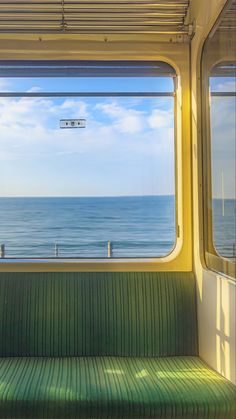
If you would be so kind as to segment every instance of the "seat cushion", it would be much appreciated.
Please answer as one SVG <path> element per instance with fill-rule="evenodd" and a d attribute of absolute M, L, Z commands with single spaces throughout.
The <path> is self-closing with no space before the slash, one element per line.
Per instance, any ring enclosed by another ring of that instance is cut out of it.
<path fill-rule="evenodd" d="M 79 357 L 77 358 L 0 358 L 0 417 L 5 419 L 10 418 L 113 418 L 192 418 L 236 418 L 236 388 L 229 382 L 211 369 L 197 357 L 150 358 L 120 357 Z"/>
<path fill-rule="evenodd" d="M 197 319 L 194 275 L 190 272 L 67 272 L 17 273 L 0 273 L 0 357 L 14 357 L 31 356 L 35 357 L 120 356 L 140 357 L 179 356 L 185 355 L 192 356 L 198 355 L 197 336 Z"/>

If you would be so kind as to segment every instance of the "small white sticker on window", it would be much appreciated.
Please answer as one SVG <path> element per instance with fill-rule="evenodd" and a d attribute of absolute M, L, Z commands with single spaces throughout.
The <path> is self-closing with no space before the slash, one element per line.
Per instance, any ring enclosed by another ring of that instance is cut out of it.
<path fill-rule="evenodd" d="M 60 122 L 60 128 L 85 128 L 86 126 L 86 120 L 84 119 L 61 119 Z"/>

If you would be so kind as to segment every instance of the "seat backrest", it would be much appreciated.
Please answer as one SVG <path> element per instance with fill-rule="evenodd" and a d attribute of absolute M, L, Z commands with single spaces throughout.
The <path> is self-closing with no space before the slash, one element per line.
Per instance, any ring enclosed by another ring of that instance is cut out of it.
<path fill-rule="evenodd" d="M 0 356 L 108 356 L 172 356 L 197 354 L 197 332 L 194 274 L 181 272 L 157 273 L 103 273 L 89 272 L 49 273 L 0 273 Z"/>

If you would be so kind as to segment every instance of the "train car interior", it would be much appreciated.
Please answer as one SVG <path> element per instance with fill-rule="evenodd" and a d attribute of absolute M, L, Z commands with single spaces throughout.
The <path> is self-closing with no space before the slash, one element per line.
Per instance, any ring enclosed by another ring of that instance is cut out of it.
<path fill-rule="evenodd" d="M 236 0 L 0 0 L 0 419 L 155 418 L 236 419 Z"/>

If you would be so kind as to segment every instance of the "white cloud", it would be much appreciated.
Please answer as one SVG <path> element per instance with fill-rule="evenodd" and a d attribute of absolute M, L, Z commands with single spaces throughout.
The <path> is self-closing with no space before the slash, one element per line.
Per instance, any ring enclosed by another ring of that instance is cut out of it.
<path fill-rule="evenodd" d="M 38 98 L 4 99 L 0 99 L 0 146 L 1 150 L 0 155 L 0 160 L 12 160 L 26 158 L 30 156 L 62 155 L 77 153 L 83 153 L 90 149 L 94 150 L 102 148 L 112 143 L 115 137 L 113 128 L 93 120 L 87 109 L 88 105 L 84 102 L 80 101 L 71 101 L 67 99 L 60 104 L 55 106 L 53 100 L 49 99 Z M 68 130 L 60 130 L 59 123 L 61 117 L 85 117 L 90 119 L 86 129 Z"/>
<path fill-rule="evenodd" d="M 236 80 L 229 80 L 231 81 L 220 82 L 215 86 L 218 86 L 212 90 L 216 90 L 220 92 L 235 92 L 236 88 Z M 220 81 L 220 79 L 218 80 Z"/>
<path fill-rule="evenodd" d="M 7 91 L 9 90 L 9 86 L 10 86 L 9 80 L 2 78 L 0 78 L 0 91 L 5 92 L 3 91 Z"/>
<path fill-rule="evenodd" d="M 114 120 L 113 126 L 122 133 L 136 134 L 142 131 L 144 127 L 143 120 L 144 112 L 131 109 L 128 109 L 118 105 L 116 102 L 105 104 L 99 104 L 95 107 L 108 116 Z"/>
<path fill-rule="evenodd" d="M 168 128 L 172 126 L 173 124 L 173 114 L 172 112 L 159 109 L 154 109 L 151 114 L 148 118 L 148 122 L 149 126 L 153 129 L 157 129 Z"/>
<path fill-rule="evenodd" d="M 142 170 L 150 179 L 150 173 L 156 173 L 161 166 L 161 174 L 165 170 L 170 173 L 169 168 L 172 164 L 173 148 L 173 116 L 170 111 L 171 122 L 162 124 L 162 128 L 151 127 L 148 118 L 158 115 L 157 110 L 150 111 L 156 103 L 149 102 L 148 108 L 145 101 L 136 103 L 132 100 L 119 100 L 110 102 L 106 99 L 99 99 L 100 103 L 94 105 L 94 101 L 87 100 L 42 98 L 0 98 L 0 167 L 1 177 L 3 181 L 1 186 L 3 193 L 23 194 L 27 194 L 36 188 L 38 194 L 43 194 L 50 189 L 54 194 L 60 194 L 62 190 L 72 194 L 84 187 L 85 194 L 97 193 L 95 179 L 100 176 L 101 190 L 109 190 L 111 194 L 132 190 L 133 184 L 137 183 L 135 191 L 140 192 L 140 185 L 139 174 L 142 182 Z M 75 129 L 63 130 L 59 128 L 59 120 L 65 117 L 83 117 L 87 119 L 86 129 Z M 76 177 L 81 180 L 80 186 L 73 185 Z M 90 182 L 92 186 L 87 191 L 86 186 Z M 106 181 L 101 180 L 107 171 Z M 152 191 L 157 187 L 153 180 L 153 187 Z M 160 115 L 167 116 L 168 112 Z M 130 177 L 125 174 L 130 172 Z"/>
<path fill-rule="evenodd" d="M 78 118 L 85 118 L 89 116 L 88 109 L 88 104 L 87 104 L 83 101 L 73 100 L 69 99 L 65 99 L 65 100 L 61 105 L 57 106 L 53 105 L 52 112 L 57 113 L 60 111 L 67 111 L 73 118 L 77 117 Z"/>
<path fill-rule="evenodd" d="M 173 152 L 173 116 L 171 112 L 154 109 L 150 115 L 147 111 L 143 111 L 127 108 L 114 101 L 110 103 L 101 102 L 95 106 L 84 101 L 73 99 L 66 99 L 60 103 L 54 99 L 46 98 L 7 98 L 1 98 L 0 103 L 0 134 L 1 160 L 8 160 L 24 159 L 47 156 L 72 156 L 77 154 L 106 152 L 114 157 L 114 153 L 121 156 L 130 152 L 142 155 L 161 155 L 166 152 Z M 60 119 L 65 117 L 85 117 L 87 121 L 86 129 L 66 130 L 60 130 L 59 125 Z"/>
<path fill-rule="evenodd" d="M 32 86 L 31 88 L 26 91 L 29 92 L 33 92 L 31 93 L 35 92 L 39 92 L 43 89 L 37 86 Z"/>

